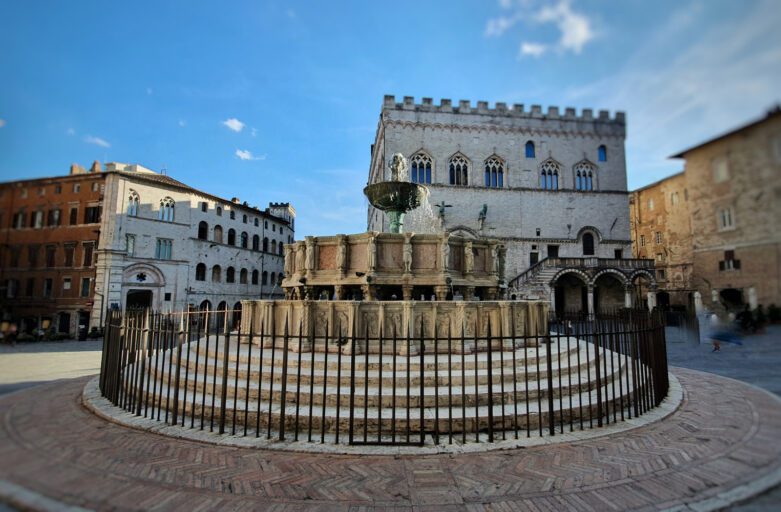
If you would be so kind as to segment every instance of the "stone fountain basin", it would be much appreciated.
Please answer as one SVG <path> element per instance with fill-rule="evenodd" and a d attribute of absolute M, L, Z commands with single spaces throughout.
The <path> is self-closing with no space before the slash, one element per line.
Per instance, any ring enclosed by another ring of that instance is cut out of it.
<path fill-rule="evenodd" d="M 409 211 L 418 207 L 427 199 L 429 192 L 427 187 L 415 183 L 400 181 L 392 181 L 388 182 L 382 182 L 369 185 L 364 188 L 364 193 L 373 207 L 384 211 Z"/>

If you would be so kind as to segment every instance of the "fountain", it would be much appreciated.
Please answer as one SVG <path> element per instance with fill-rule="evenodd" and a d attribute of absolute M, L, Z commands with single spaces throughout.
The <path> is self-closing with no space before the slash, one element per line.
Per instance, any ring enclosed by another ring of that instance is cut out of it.
<path fill-rule="evenodd" d="M 393 156 L 391 164 L 391 181 L 384 181 L 369 185 L 364 188 L 364 193 L 372 205 L 376 208 L 387 213 L 389 218 L 391 233 L 402 233 L 404 217 L 407 212 L 416 208 L 426 201 L 429 193 L 425 186 L 414 183 L 408 181 L 408 166 L 405 158 L 402 154 L 398 153 Z"/>

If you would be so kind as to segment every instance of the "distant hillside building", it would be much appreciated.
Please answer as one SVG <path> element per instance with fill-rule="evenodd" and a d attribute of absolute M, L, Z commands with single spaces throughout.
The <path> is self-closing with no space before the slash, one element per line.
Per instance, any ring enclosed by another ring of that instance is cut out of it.
<path fill-rule="evenodd" d="M 436 106 L 429 97 L 416 104 L 411 96 L 398 103 L 393 96 L 385 96 L 373 148 L 368 183 L 390 179 L 388 163 L 393 154 L 401 153 L 409 160 L 410 180 L 425 184 L 430 190 L 429 206 L 408 213 L 404 231 L 420 233 L 450 233 L 473 238 L 484 236 L 499 239 L 506 251 L 504 281 L 507 298 L 544 298 L 552 301 L 558 311 L 615 308 L 633 303 L 632 285 L 641 279 L 654 287 L 653 261 L 630 261 L 629 203 L 624 148 L 626 129 L 624 114 L 601 111 L 595 116 L 589 108 L 578 114 L 573 107 L 561 110 L 552 106 L 545 112 L 536 105 L 527 110 L 521 105 L 497 104 L 491 109 L 486 102 L 461 101 L 456 105 L 445 98 Z M 386 231 L 389 223 L 384 213 L 369 206 L 367 223 L 369 230 Z"/>

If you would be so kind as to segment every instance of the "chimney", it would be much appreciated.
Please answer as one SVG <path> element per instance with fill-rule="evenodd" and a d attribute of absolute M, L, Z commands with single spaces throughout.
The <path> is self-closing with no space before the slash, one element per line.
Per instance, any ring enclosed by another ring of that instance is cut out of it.
<path fill-rule="evenodd" d="M 92 165 L 90 169 L 91 174 L 92 173 L 100 173 L 102 170 L 101 165 L 99 161 L 95 160 Z"/>

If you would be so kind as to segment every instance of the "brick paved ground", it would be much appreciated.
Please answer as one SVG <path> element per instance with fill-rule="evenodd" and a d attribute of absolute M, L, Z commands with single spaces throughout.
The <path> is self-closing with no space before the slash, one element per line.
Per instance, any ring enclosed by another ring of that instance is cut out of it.
<path fill-rule="evenodd" d="M 687 394 L 681 409 L 668 419 L 618 436 L 537 448 L 481 454 L 408 457 L 299 454 L 214 446 L 167 438 L 106 423 L 86 411 L 79 402 L 85 379 L 43 385 L 0 398 L 2 417 L 0 432 L 0 484 L 27 488 L 59 502 L 95 509 L 138 510 L 142 509 L 191 510 L 211 509 L 298 510 L 390 509 L 395 510 L 648 510 L 669 508 L 714 497 L 781 471 L 781 405 L 777 398 L 740 383 L 704 373 L 675 368 Z"/>

